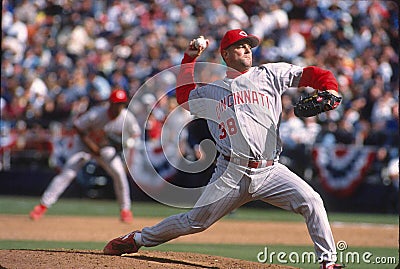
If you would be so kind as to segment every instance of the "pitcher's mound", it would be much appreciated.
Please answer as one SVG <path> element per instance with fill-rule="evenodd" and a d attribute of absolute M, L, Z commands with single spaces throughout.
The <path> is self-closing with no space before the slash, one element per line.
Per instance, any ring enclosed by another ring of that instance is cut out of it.
<path fill-rule="evenodd" d="M 216 256 L 192 253 L 171 252 L 149 251 L 140 251 L 139 253 L 120 256 L 108 256 L 103 254 L 98 250 L 93 251 L 87 250 L 74 250 L 58 249 L 56 250 L 0 250 L 0 268 L 14 269 L 21 268 L 34 268 L 39 269 L 56 268 L 60 269 L 69 268 L 74 268 L 97 269 L 101 268 L 138 269 L 173 269 L 193 269 L 197 268 L 216 269 L 256 269 L 260 268 L 279 269 L 287 269 L 295 267 L 266 264 Z"/>

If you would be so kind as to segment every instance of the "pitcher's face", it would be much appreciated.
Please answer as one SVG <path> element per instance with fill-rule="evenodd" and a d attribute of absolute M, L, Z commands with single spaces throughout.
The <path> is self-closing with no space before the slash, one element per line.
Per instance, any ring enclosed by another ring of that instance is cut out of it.
<path fill-rule="evenodd" d="M 240 42 L 239 40 L 239 42 L 232 45 L 225 49 L 222 54 L 225 61 L 228 67 L 232 68 L 240 72 L 244 72 L 251 68 L 252 66 L 252 53 L 250 44 L 249 44 L 245 41 Z"/>

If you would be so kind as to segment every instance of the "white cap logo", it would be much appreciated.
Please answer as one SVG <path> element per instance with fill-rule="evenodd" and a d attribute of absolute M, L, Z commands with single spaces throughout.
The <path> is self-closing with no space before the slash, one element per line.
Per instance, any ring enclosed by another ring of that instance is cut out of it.
<path fill-rule="evenodd" d="M 125 95 L 124 92 L 120 91 L 118 92 L 117 93 L 117 98 L 120 99 L 124 99 Z"/>
<path fill-rule="evenodd" d="M 247 37 L 248 35 L 246 32 L 242 31 L 238 33 L 240 34 L 239 35 Z"/>

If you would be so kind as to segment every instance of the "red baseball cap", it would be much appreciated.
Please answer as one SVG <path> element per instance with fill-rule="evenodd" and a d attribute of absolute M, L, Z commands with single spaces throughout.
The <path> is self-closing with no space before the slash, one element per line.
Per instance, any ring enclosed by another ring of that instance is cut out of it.
<path fill-rule="evenodd" d="M 113 90 L 110 95 L 109 100 L 112 103 L 126 103 L 128 100 L 127 94 L 124 90 L 120 89 L 115 89 L 117 90 Z"/>
<path fill-rule="evenodd" d="M 234 29 L 226 32 L 220 43 L 220 49 L 221 51 L 227 48 L 233 44 L 241 40 L 246 39 L 252 48 L 258 46 L 260 41 L 259 38 L 253 35 L 249 35 L 244 31 L 240 29 Z"/>

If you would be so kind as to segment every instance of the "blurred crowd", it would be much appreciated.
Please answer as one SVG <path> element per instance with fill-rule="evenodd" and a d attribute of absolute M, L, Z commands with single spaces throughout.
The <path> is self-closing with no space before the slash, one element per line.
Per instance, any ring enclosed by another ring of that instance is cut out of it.
<path fill-rule="evenodd" d="M 260 37 L 263 43 L 254 51 L 254 65 L 270 62 L 285 61 L 303 66 L 314 65 L 331 70 L 338 79 L 343 102 L 339 109 L 317 117 L 301 119 L 294 116 L 292 103 L 299 97 L 289 93 L 284 95 L 281 134 L 287 152 L 297 152 L 300 146 L 304 148 L 318 142 L 328 145 L 337 143 L 377 146 L 387 151 L 379 157 L 387 162 L 398 157 L 398 150 L 390 150 L 398 146 L 399 114 L 399 36 L 398 6 L 394 1 L 358 0 L 339 1 L 333 0 L 215 0 L 208 1 L 194 0 L 110 0 L 106 1 L 84 0 L 4 0 L 2 4 L 1 118 L 13 128 L 36 130 L 46 130 L 53 121 L 62 122 L 66 127 L 72 119 L 93 105 L 106 100 L 112 88 L 123 88 L 132 97 L 147 80 L 161 71 L 180 63 L 185 48 L 190 40 L 199 35 L 203 35 L 210 39 L 210 46 L 199 60 L 223 64 L 218 49 L 219 41 L 228 29 L 241 28 Z M 172 92 L 165 97 L 172 100 L 158 103 L 167 112 L 175 96 Z M 175 76 L 166 76 L 164 89 L 170 89 L 175 82 Z M 166 93 L 153 92 L 157 100 Z"/>

